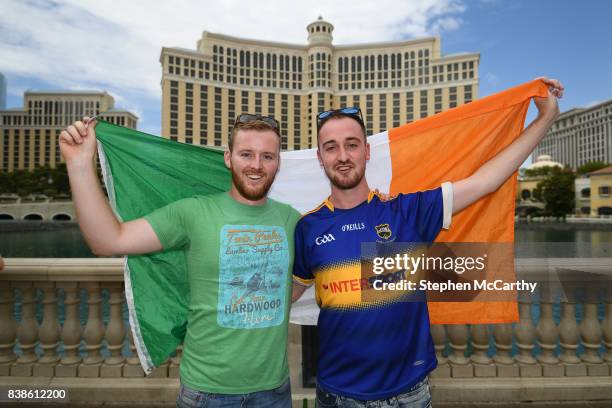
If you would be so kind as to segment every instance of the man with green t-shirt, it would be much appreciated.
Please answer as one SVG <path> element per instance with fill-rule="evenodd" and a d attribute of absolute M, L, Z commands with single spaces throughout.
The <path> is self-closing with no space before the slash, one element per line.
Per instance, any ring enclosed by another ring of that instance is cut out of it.
<path fill-rule="evenodd" d="M 206 196 L 197 196 L 176 201 L 141 218 L 121 223 L 116 219 L 99 183 L 93 159 L 96 148 L 95 123 L 87 118 L 76 122 L 60 133 L 59 140 L 61 151 L 66 162 L 79 225 L 90 248 L 96 255 L 121 255 L 146 253 L 185 247 L 191 296 L 187 328 L 180 370 L 181 385 L 177 402 L 178 407 L 291 407 L 291 399 L 286 349 L 294 245 L 293 236 L 299 213 L 290 207 L 267 198 L 267 194 L 279 169 L 280 161 L 280 136 L 278 123 L 273 118 L 244 114 L 237 119 L 228 142 L 229 150 L 225 152 L 225 162 L 232 175 L 232 185 L 229 192 Z"/>

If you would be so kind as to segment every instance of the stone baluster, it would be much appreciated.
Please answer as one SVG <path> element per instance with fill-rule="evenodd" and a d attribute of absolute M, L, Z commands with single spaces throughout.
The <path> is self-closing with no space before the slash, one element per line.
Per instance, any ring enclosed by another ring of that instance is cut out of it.
<path fill-rule="evenodd" d="M 586 363 L 587 375 L 592 376 L 605 376 L 609 375 L 609 367 L 603 364 L 603 359 L 598 355 L 598 351 L 601 346 L 603 335 L 602 327 L 598 319 L 597 312 L 598 305 L 597 298 L 595 291 L 594 283 L 587 283 L 586 293 L 584 307 L 584 316 L 579 327 L 582 343 L 584 347 L 584 353 L 581 357 L 582 361 Z"/>
<path fill-rule="evenodd" d="M 497 352 L 493 358 L 493 359 L 497 364 L 497 375 L 501 377 L 514 377 L 518 376 L 518 367 L 514 364 L 514 360 L 511 356 L 510 353 L 512 346 L 512 324 L 494 324 L 493 335 Z"/>
<path fill-rule="evenodd" d="M 17 337 L 17 325 L 14 319 L 14 289 L 10 287 L 9 282 L 3 282 L 0 288 L 0 327 L 3 327 L 0 331 L 0 376 L 9 376 L 9 368 L 11 364 L 17 357 L 13 351 Z"/>
<path fill-rule="evenodd" d="M 43 300 L 43 320 L 39 330 L 39 334 L 40 344 L 44 354 L 34 367 L 34 376 L 52 377 L 54 374 L 54 368 L 60 358 L 57 352 L 60 339 L 60 328 L 57 311 L 57 300 L 55 282 L 41 282 L 40 285 L 43 290 L 44 295 Z"/>
<path fill-rule="evenodd" d="M 474 365 L 474 375 L 478 377 L 496 377 L 496 368 L 492 363 L 492 359 L 487 354 L 489 347 L 489 332 L 488 325 L 484 324 L 473 324 L 470 329 L 471 335 L 471 340 L 473 349 L 473 353 L 470 358 Z"/>
<path fill-rule="evenodd" d="M 21 289 L 21 300 L 22 304 L 21 315 L 21 324 L 19 325 L 18 332 L 19 345 L 22 351 L 22 355 L 18 357 L 15 365 L 11 367 L 11 376 L 32 376 L 33 364 L 37 361 L 37 357 L 35 353 L 35 349 L 38 338 L 38 323 L 35 316 L 36 308 L 36 292 L 31 282 L 20 282 L 16 285 Z"/>
<path fill-rule="evenodd" d="M 531 313 L 531 300 L 528 294 L 519 293 L 519 322 L 515 325 L 514 332 L 518 349 L 518 354 L 514 357 L 520 364 L 535 364 L 536 360 L 532 355 L 536 338 L 536 330 Z"/>
<path fill-rule="evenodd" d="M 470 359 L 475 363 L 480 364 L 490 364 L 492 361 L 492 359 L 486 355 L 489 347 L 489 335 L 488 326 L 485 324 L 473 324 L 470 329 L 472 346 L 474 351 Z"/>
<path fill-rule="evenodd" d="M 431 334 L 433 339 L 437 360 L 439 365 L 443 364 L 447 364 L 448 360 L 443 354 L 446 346 L 446 341 L 447 339 L 445 326 L 441 324 L 431 325 Z"/>
<path fill-rule="evenodd" d="M 451 352 L 448 358 L 451 363 L 451 375 L 454 377 L 473 377 L 473 367 L 469 364 L 470 360 L 464 355 L 468 347 L 469 335 L 469 330 L 467 324 L 453 324 L 447 326 L 447 331 L 450 342 L 449 343 L 451 350 Z"/>
<path fill-rule="evenodd" d="M 123 282 L 114 282 L 106 284 L 109 289 L 110 295 L 109 299 L 110 311 L 110 316 L 105 335 L 107 345 L 110 355 L 105 361 L 100 373 L 102 377 L 122 377 L 122 367 L 125 360 L 122 354 L 122 350 L 125 337 L 125 328 L 122 314 L 123 298 Z"/>
<path fill-rule="evenodd" d="M 554 364 L 558 363 L 558 359 L 554 353 L 556 348 L 558 336 L 558 329 L 553 319 L 553 305 L 551 297 L 544 293 L 540 300 L 540 320 L 536 329 L 538 343 L 541 349 L 541 351 L 537 359 L 539 362 L 547 364 Z"/>
<path fill-rule="evenodd" d="M 576 354 L 579 342 L 580 336 L 578 325 L 576 321 L 576 303 L 572 301 L 562 302 L 562 309 L 561 318 L 559 326 L 559 338 L 562 351 L 559 358 L 563 363 L 570 364 L 578 364 L 580 361 Z"/>
<path fill-rule="evenodd" d="M 61 336 L 64 348 L 64 354 L 60 361 L 60 364 L 56 367 L 56 371 L 55 375 L 59 377 L 77 377 L 77 369 L 82 360 L 78 351 L 81 339 L 82 329 L 79 317 L 79 309 L 80 301 L 78 289 L 76 282 L 60 283 L 65 292 L 64 303 L 64 322 L 61 333 Z"/>
<path fill-rule="evenodd" d="M 100 353 L 104 336 L 104 327 L 101 316 L 101 305 L 102 301 L 99 283 L 93 282 L 89 282 L 82 285 L 87 288 L 88 298 L 88 319 L 83 333 L 83 337 L 86 343 L 87 354 L 79 368 L 79 377 L 98 377 L 100 374 L 100 369 L 103 359 Z"/>
<path fill-rule="evenodd" d="M 603 322 L 602 322 L 604 342 L 606 349 L 604 356 L 604 360 L 608 362 L 612 362 L 612 293 L 610 293 L 606 301 L 605 310 L 605 318 Z"/>
<path fill-rule="evenodd" d="M 128 332 L 129 336 L 130 344 L 131 355 L 126 359 L 126 365 L 124 366 L 124 370 L 123 377 L 144 377 L 145 375 L 140 363 L 139 356 L 138 358 L 136 347 L 134 343 L 133 332 L 130 327 L 130 329 Z"/>
<path fill-rule="evenodd" d="M 178 378 L 179 376 L 179 370 L 180 362 L 182 358 L 183 349 L 183 345 L 182 344 L 177 347 L 175 356 L 171 358 L 169 368 L 169 375 L 167 375 L 171 378 Z"/>

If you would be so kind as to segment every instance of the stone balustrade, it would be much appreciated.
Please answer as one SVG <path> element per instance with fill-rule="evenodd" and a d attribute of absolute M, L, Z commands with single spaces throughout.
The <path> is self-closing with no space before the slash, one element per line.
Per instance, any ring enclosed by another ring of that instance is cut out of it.
<path fill-rule="evenodd" d="M 10 378 L 50 378 L 87 378 L 110 379 L 149 378 L 177 378 L 181 355 L 180 346 L 176 355 L 154 371 L 148 378 L 144 377 L 126 321 L 122 260 L 114 258 L 72 259 L 25 259 L 6 259 L 6 269 L 0 272 L 0 385 L 11 383 Z M 437 384 L 443 389 L 454 379 L 458 381 L 473 380 L 470 386 L 476 387 L 485 379 L 509 384 L 527 377 L 556 384 L 582 377 L 602 385 L 588 391 L 597 399 L 612 399 L 612 293 L 602 292 L 592 293 L 587 290 L 582 298 L 568 297 L 559 303 L 550 293 L 541 293 L 536 297 L 521 295 L 519 299 L 520 322 L 509 324 L 471 325 L 433 325 L 432 334 L 439 365 L 432 375 L 434 397 Z M 517 259 L 518 274 L 544 277 L 554 270 L 578 270 L 612 277 L 612 259 L 607 258 L 569 259 Z M 300 384 L 300 353 L 292 352 L 292 348 L 299 347 L 299 327 L 291 325 L 289 354 L 293 384 Z M 21 307 L 19 322 L 15 317 L 16 299 Z M 312 396 L 312 390 L 305 389 L 303 395 Z M 98 387 L 104 387 L 104 382 L 98 382 Z"/>

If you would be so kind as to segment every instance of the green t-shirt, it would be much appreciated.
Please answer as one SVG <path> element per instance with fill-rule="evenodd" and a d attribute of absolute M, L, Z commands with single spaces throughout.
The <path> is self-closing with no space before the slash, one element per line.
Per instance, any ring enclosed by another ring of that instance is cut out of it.
<path fill-rule="evenodd" d="M 268 199 L 264 205 L 250 206 L 237 202 L 227 193 L 182 199 L 157 210 L 145 217 L 156 233 L 164 249 L 185 248 L 191 297 L 189 305 L 188 322 L 180 370 L 181 381 L 190 388 L 213 393 L 238 394 L 272 389 L 281 385 L 288 377 L 286 350 L 289 312 L 291 301 L 291 274 L 294 256 L 294 228 L 300 214 L 290 206 Z"/>

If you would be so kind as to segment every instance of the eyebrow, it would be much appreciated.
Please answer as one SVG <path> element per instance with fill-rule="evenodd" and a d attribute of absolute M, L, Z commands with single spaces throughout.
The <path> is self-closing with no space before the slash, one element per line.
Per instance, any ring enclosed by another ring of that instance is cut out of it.
<path fill-rule="evenodd" d="M 361 139 L 360 137 L 352 136 L 344 140 L 347 141 L 360 141 Z M 325 146 L 332 143 L 339 143 L 334 139 L 328 141 L 323 143 L 322 146 Z"/>

